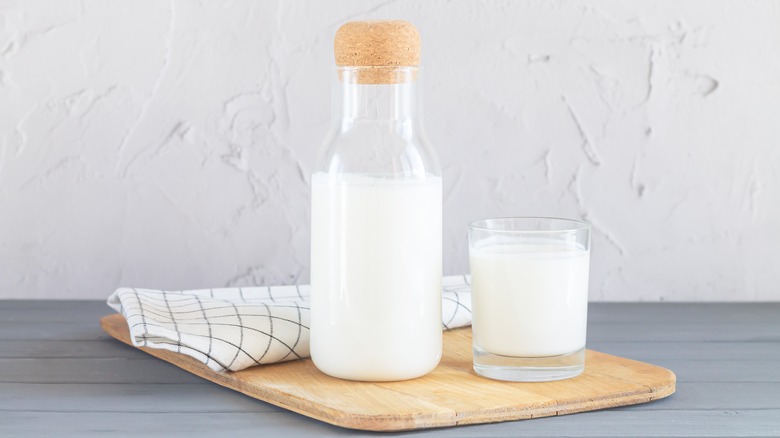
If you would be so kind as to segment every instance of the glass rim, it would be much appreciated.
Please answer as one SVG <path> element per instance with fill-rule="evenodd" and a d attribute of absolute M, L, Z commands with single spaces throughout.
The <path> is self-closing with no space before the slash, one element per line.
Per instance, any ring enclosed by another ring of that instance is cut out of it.
<path fill-rule="evenodd" d="M 535 233 L 559 233 L 585 231 L 590 232 L 592 225 L 588 222 L 580 220 L 556 217 L 547 217 L 519 216 L 517 217 L 502 217 L 482 219 L 474 221 L 469 224 L 469 230 L 477 230 L 495 233 L 516 233 L 520 234 Z M 520 220 L 540 220 L 556 223 L 570 223 L 572 226 L 559 229 L 539 230 L 529 229 L 502 229 L 490 227 L 490 222 L 504 222 L 517 221 Z"/>

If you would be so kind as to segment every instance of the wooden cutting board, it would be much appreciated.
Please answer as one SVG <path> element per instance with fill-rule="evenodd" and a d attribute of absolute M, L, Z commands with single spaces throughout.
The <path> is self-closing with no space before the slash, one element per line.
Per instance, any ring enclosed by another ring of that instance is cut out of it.
<path fill-rule="evenodd" d="M 444 332 L 444 349 L 441 363 L 434 371 L 423 377 L 409 381 L 379 383 L 346 381 L 330 377 L 320 372 L 309 359 L 255 367 L 241 371 L 217 373 L 188 356 L 159 349 L 140 348 L 146 352 L 201 377 L 249 396 L 334 425 L 348 428 L 379 431 L 393 431 L 507 421 L 568 414 L 647 402 L 669 396 L 675 391 L 676 376 L 672 371 L 653 365 L 593 351 L 587 350 L 585 373 L 575 378 L 561 381 L 537 383 L 516 383 L 496 381 L 478 376 L 472 369 L 471 328 L 463 328 Z M 113 337 L 131 346 L 127 323 L 121 315 L 116 314 L 101 318 L 101 327 Z"/>

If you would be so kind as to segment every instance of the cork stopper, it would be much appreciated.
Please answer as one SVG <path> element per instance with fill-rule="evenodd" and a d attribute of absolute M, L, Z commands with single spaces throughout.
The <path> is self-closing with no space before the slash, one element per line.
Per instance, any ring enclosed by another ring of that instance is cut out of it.
<path fill-rule="evenodd" d="M 354 80 L 359 83 L 378 84 L 407 82 L 410 75 L 399 75 L 396 67 L 415 67 L 419 65 L 420 53 L 420 37 L 418 31 L 411 23 L 400 20 L 373 20 L 371 21 L 354 21 L 346 23 L 337 30 L 334 43 L 334 50 L 336 65 L 344 67 L 360 67 Z"/>

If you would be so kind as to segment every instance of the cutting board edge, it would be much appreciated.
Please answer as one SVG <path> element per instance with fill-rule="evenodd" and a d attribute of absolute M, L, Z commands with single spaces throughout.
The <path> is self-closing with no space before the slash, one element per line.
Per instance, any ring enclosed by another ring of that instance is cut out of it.
<path fill-rule="evenodd" d="M 383 432 L 404 431 L 421 429 L 504 422 L 563 415 L 644 403 L 664 398 L 673 394 L 676 389 L 676 375 L 670 370 L 658 366 L 652 365 L 667 372 L 669 379 L 664 385 L 655 388 L 647 387 L 647 391 L 629 393 L 609 399 L 608 404 L 603 400 L 593 400 L 589 403 L 576 403 L 545 405 L 535 409 L 525 409 L 521 411 L 513 411 L 506 408 L 491 410 L 457 412 L 445 407 L 439 412 L 402 417 L 386 414 L 355 414 L 343 412 L 320 405 L 314 410 L 311 403 L 304 409 L 287 401 L 299 399 L 290 393 L 284 397 L 272 391 L 257 391 L 258 387 L 239 384 L 229 380 L 229 374 L 216 372 L 191 357 L 166 350 L 134 346 L 131 341 L 127 332 L 127 325 L 122 314 L 113 314 L 100 318 L 101 329 L 116 340 L 167 362 L 199 377 L 245 395 L 332 425 L 352 429 Z M 597 403 L 598 407 L 590 406 Z"/>

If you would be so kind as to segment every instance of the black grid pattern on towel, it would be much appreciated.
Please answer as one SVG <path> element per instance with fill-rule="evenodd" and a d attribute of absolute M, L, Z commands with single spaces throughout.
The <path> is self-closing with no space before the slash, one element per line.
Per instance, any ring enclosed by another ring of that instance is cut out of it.
<path fill-rule="evenodd" d="M 309 286 L 304 285 L 252 287 L 175 291 L 167 291 L 127 288 L 117 290 L 109 299 L 109 305 L 124 315 L 127 320 L 134 345 L 165 349 L 188 355 L 202 362 L 215 371 L 240 370 L 250 366 L 298 359 L 309 356 Z M 468 276 L 444 277 L 442 301 L 442 323 L 445 330 L 465 326 L 471 323 L 470 294 Z"/>
<path fill-rule="evenodd" d="M 471 314 L 471 303 L 470 280 L 469 276 L 463 275 L 454 277 L 445 277 L 443 282 L 442 305 L 442 322 L 445 330 L 471 325 L 472 312 Z"/>

